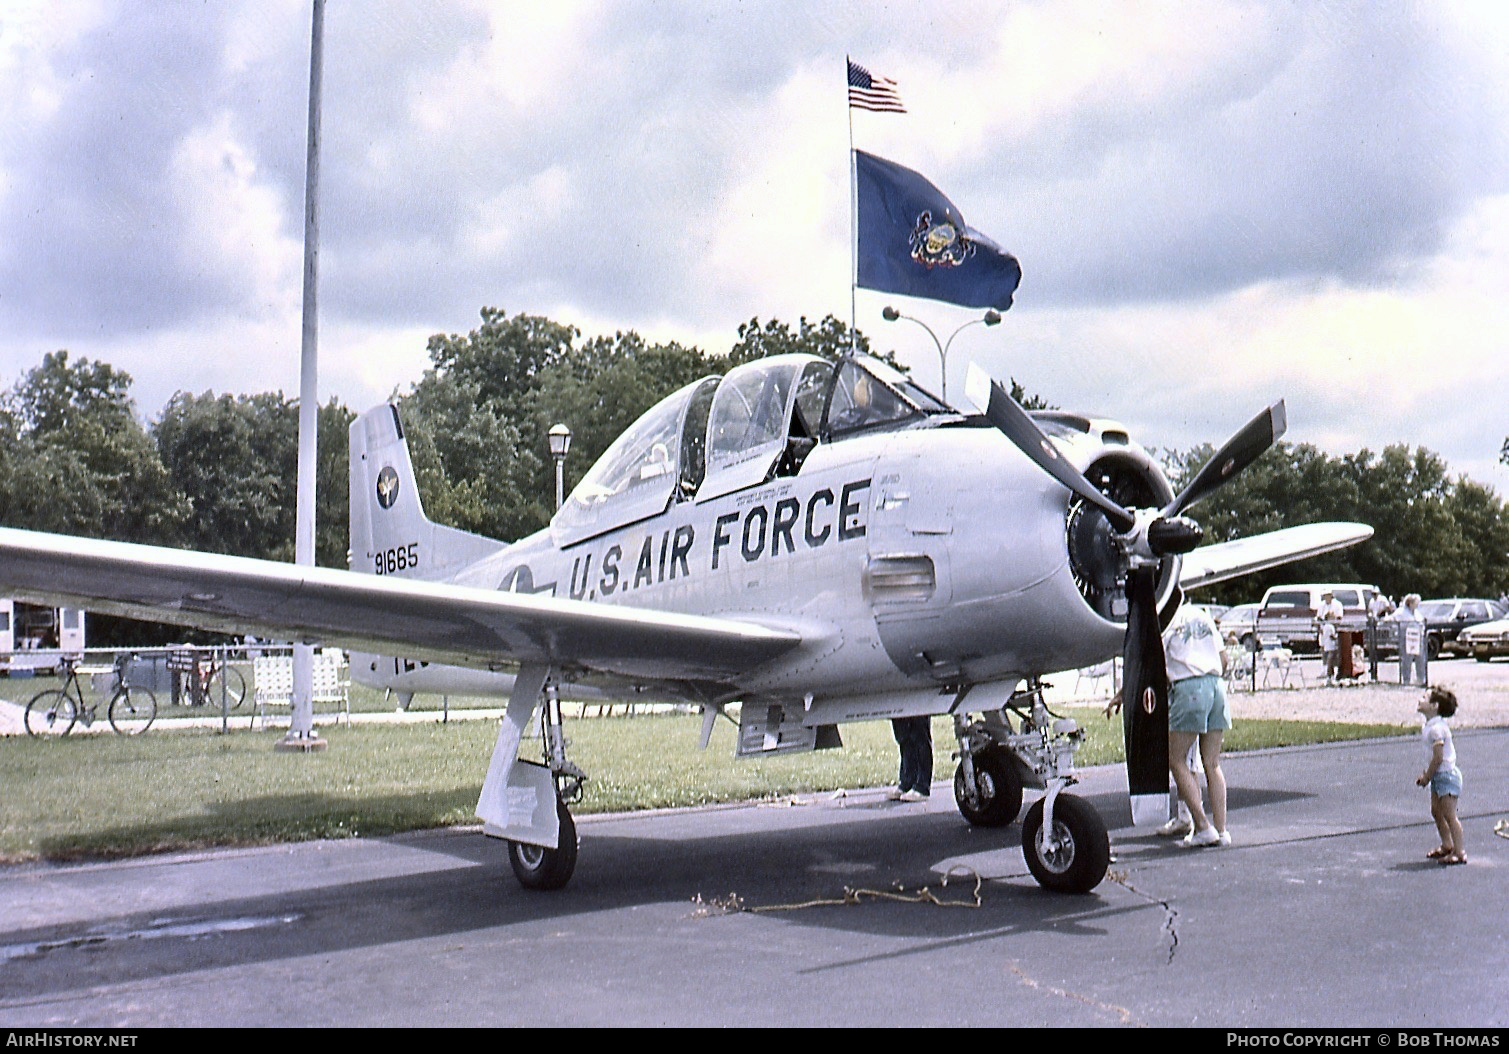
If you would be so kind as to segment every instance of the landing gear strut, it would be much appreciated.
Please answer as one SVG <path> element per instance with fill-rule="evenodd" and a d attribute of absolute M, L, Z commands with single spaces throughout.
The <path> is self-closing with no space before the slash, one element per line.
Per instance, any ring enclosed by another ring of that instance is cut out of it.
<path fill-rule="evenodd" d="M 499 731 L 499 737 L 477 807 L 485 834 L 506 840 L 511 867 L 519 882 L 528 889 L 551 890 L 563 888 L 572 877 L 578 856 L 577 833 L 567 804 L 580 800 L 585 774 L 567 759 L 559 694 L 549 666 L 526 664 L 519 670 Z M 545 764 L 520 759 L 517 752 L 524 732 L 537 712 Z"/>
<path fill-rule="evenodd" d="M 547 679 L 542 690 L 543 705 L 540 717 L 543 751 L 556 785 L 556 809 L 559 828 L 556 849 L 509 840 L 509 859 L 516 878 L 526 889 L 551 890 L 564 888 L 574 872 L 578 851 L 576 829 L 566 803 L 581 800 L 585 773 L 567 759 L 565 752 L 569 742 L 564 733 L 558 686 L 553 679 Z"/>
<path fill-rule="evenodd" d="M 963 817 L 976 826 L 999 827 L 1013 822 L 1021 808 L 1023 783 L 1046 787 L 1049 792 L 1029 809 L 1023 824 L 1023 850 L 1030 873 L 1045 888 L 1068 893 L 1088 893 L 1104 878 L 1110 859 L 1109 836 L 1103 820 L 1085 800 L 1062 792 L 1077 781 L 1073 773 L 1073 756 L 1084 736 L 1073 720 L 1054 718 L 1043 701 L 1041 683 L 1034 680 L 1026 691 L 1014 693 L 1003 709 L 987 712 L 971 723 L 963 713 L 955 716 L 955 732 L 961 748 L 954 783 L 956 800 Z"/>

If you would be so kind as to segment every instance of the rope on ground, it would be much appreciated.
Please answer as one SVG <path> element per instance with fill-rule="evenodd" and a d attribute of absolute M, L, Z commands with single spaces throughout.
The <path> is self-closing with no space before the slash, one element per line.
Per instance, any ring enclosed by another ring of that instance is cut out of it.
<path fill-rule="evenodd" d="M 701 918 L 724 914 L 785 912 L 817 907 L 858 905 L 868 899 L 890 900 L 898 902 L 928 904 L 942 908 L 980 908 L 982 904 L 981 893 L 983 878 L 979 873 L 965 865 L 955 865 L 941 878 L 940 887 L 946 887 L 951 876 L 960 873 L 973 876 L 975 883 L 973 893 L 968 899 L 954 900 L 941 900 L 928 885 L 909 892 L 899 886 L 895 891 L 845 887 L 840 898 L 815 899 L 797 903 L 756 906 L 749 906 L 734 892 L 725 897 L 704 901 L 699 893 L 692 901 L 698 906 L 692 917 Z"/>

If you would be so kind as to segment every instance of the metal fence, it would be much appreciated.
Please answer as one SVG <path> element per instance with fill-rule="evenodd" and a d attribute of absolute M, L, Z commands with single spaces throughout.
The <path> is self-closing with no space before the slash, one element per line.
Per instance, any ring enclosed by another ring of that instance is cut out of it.
<path fill-rule="evenodd" d="M 0 653 L 0 674 L 13 678 L 55 675 L 64 659 L 76 662 L 78 675 L 95 690 L 112 688 L 117 669 L 122 667 L 127 685 L 152 691 L 166 717 L 218 717 L 222 732 L 229 730 L 231 719 L 245 717 L 252 725 L 280 709 L 286 712 L 291 696 L 291 646 L 271 644 L 236 644 L 208 646 L 190 645 L 132 648 L 89 648 L 81 650 L 27 649 Z M 350 718 L 344 655 L 330 661 L 322 664 L 317 655 L 316 672 L 330 674 L 321 681 L 317 703 L 334 703 Z M 258 674 L 266 683 L 258 685 Z"/>

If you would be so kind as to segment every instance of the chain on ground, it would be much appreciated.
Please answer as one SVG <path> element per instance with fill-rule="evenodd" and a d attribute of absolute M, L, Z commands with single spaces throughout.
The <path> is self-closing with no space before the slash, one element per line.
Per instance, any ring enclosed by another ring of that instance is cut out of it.
<path fill-rule="evenodd" d="M 910 892 L 899 885 L 892 891 L 846 887 L 839 898 L 821 898 L 796 903 L 748 906 L 738 894 L 731 892 L 725 897 L 706 900 L 699 894 L 691 901 L 698 907 L 692 914 L 697 918 L 740 913 L 767 913 L 793 911 L 818 907 L 859 905 L 867 900 L 885 900 L 906 903 L 927 904 L 942 908 L 980 908 L 982 904 L 981 892 L 984 880 L 978 872 L 964 865 L 956 865 L 944 874 L 939 885 L 945 888 L 954 874 L 963 874 L 974 877 L 974 890 L 969 898 L 957 900 L 943 900 L 927 885 Z"/>

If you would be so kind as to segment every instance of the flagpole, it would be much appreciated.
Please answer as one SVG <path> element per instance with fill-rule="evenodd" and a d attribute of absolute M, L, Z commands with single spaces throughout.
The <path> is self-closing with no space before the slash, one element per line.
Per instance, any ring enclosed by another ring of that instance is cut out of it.
<path fill-rule="evenodd" d="M 296 487 L 296 517 L 295 564 L 312 568 L 316 563 L 315 521 L 316 512 L 318 396 L 317 381 L 317 332 L 318 202 L 323 54 L 323 24 L 325 0 L 313 0 L 311 43 L 309 113 L 307 148 L 302 334 Z M 292 683 L 289 732 L 274 747 L 281 751 L 309 752 L 323 750 L 327 745 L 314 728 L 312 713 L 313 645 L 295 640 L 292 655 Z"/>
<path fill-rule="evenodd" d="M 848 165 L 850 177 L 851 203 L 851 325 L 850 330 L 851 354 L 857 352 L 857 314 L 856 299 L 858 254 L 857 241 L 857 174 L 855 165 L 853 127 L 853 107 L 849 99 L 848 73 L 850 62 L 849 56 L 846 55 L 845 95 L 849 134 Z"/>

